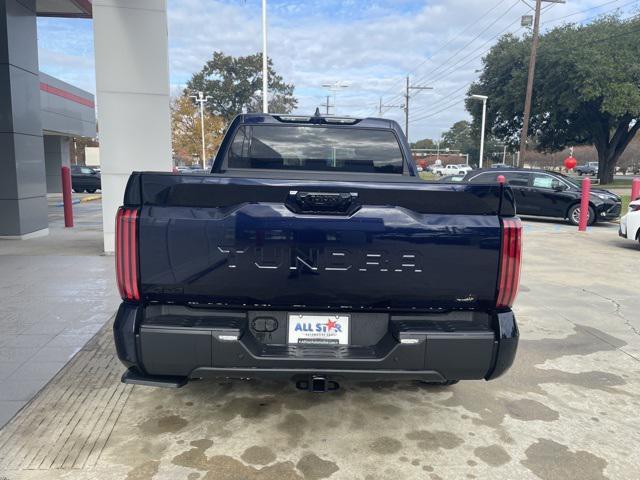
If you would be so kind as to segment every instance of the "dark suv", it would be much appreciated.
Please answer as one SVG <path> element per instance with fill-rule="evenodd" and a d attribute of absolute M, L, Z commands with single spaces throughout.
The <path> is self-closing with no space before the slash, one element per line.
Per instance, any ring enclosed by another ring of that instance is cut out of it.
<path fill-rule="evenodd" d="M 580 213 L 581 189 L 580 183 L 571 178 L 559 173 L 541 170 L 519 169 L 510 168 L 502 170 L 497 169 L 483 170 L 476 170 L 466 175 L 464 181 L 472 183 L 496 183 L 498 175 L 503 175 L 515 194 L 517 215 L 553 217 L 567 219 L 574 225 L 578 225 Z M 593 188 L 590 197 L 589 221 L 590 225 L 597 221 L 610 221 L 619 217 L 621 209 L 621 198 L 617 195 L 606 190 Z"/>
<path fill-rule="evenodd" d="M 99 172 L 89 167 L 77 165 L 73 165 L 69 168 L 71 169 L 72 183 L 72 188 L 77 194 L 85 191 L 88 193 L 94 193 L 101 188 L 101 177 Z"/>

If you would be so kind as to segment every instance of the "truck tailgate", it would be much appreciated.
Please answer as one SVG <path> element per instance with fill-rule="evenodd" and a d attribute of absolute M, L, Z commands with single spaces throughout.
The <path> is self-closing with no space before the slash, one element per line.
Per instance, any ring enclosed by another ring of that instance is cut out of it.
<path fill-rule="evenodd" d="M 365 310 L 490 309 L 495 303 L 501 236 L 500 214 L 513 215 L 513 201 L 510 190 L 497 185 L 467 184 L 431 184 L 423 182 L 363 182 L 237 178 L 221 176 L 192 176 L 146 173 L 131 176 L 124 204 L 142 206 L 139 218 L 139 258 L 142 296 L 149 300 L 215 304 L 240 308 L 361 309 Z"/>

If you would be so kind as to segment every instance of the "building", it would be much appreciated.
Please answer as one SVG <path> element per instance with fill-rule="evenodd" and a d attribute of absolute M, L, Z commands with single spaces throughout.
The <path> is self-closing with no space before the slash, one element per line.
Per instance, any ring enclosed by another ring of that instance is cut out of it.
<path fill-rule="evenodd" d="M 48 233 L 46 192 L 58 189 L 56 176 L 68 149 L 67 138 L 71 135 L 94 135 L 94 98 L 89 94 L 38 72 L 37 16 L 47 16 L 93 19 L 96 72 L 96 101 L 99 107 L 104 248 L 108 253 L 114 250 L 114 218 L 130 173 L 134 170 L 172 171 L 171 150 L 167 12 L 167 0 L 99 0 L 0 0 L 0 238 L 27 238 Z"/>
<path fill-rule="evenodd" d="M 39 71 L 38 66 L 36 15 L 85 17 L 91 13 L 89 1 L 68 1 L 0 0 L 0 237 L 25 238 L 46 234 L 48 230 L 46 193 L 61 191 L 61 165 L 69 163 L 69 138 L 76 136 L 92 137 L 96 136 L 95 103 L 93 95 Z"/>

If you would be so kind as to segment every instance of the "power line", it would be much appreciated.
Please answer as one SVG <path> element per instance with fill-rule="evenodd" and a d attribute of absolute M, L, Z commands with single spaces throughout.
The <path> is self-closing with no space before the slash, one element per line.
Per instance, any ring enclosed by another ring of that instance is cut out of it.
<path fill-rule="evenodd" d="M 598 9 L 611 4 L 619 2 L 621 0 L 611 0 L 604 3 L 584 10 L 576 11 L 572 13 L 559 17 L 545 21 L 541 23 L 542 25 L 555 22 L 561 20 L 577 15 L 593 10 Z M 622 5 L 617 8 L 621 8 L 629 4 L 638 2 L 638 0 L 635 0 Z M 607 13 L 606 11 L 601 13 Z"/>
<path fill-rule="evenodd" d="M 467 98 L 458 98 L 449 104 L 438 110 L 414 119 L 412 120 L 413 122 L 423 120 L 438 115 L 438 114 L 443 112 L 460 103 L 464 102 Z"/>
<path fill-rule="evenodd" d="M 415 117 L 410 120 L 411 123 L 429 118 L 441 113 L 458 104 L 466 99 L 466 94 L 465 97 L 453 101 L 442 108 L 424 115 Z M 431 109 L 436 108 L 453 95 L 463 89 L 471 86 L 471 82 L 450 92 L 445 96 L 436 101 L 435 104 L 424 107 L 419 107 L 413 111 L 423 111 L 427 108 Z M 640 32 L 640 28 L 623 32 L 603 38 L 590 41 L 588 43 L 600 43 L 610 39 L 624 36 Z M 614 2 L 610 1 L 595 7 L 576 12 L 557 19 L 548 21 L 542 23 L 548 23 L 589 11 L 614 3 L 621 0 L 614 0 Z M 639 0 L 635 0 L 622 5 L 619 8 L 629 5 L 633 3 L 638 3 Z M 607 13 L 614 10 L 611 10 L 599 13 L 598 15 Z M 549 5 L 548 10 L 557 4 L 556 3 Z M 523 29 L 521 28 L 513 32 L 516 33 Z M 488 52 L 492 47 L 482 53 Z"/>
<path fill-rule="evenodd" d="M 437 68 L 417 81 L 429 81 L 424 79 L 430 79 L 442 68 L 446 66 L 448 62 L 452 60 L 472 44 L 481 37 L 483 33 L 484 33 L 508 14 L 512 10 L 518 5 L 519 5 L 519 1 L 516 1 L 504 12 L 482 30 L 470 41 L 461 48 L 457 50 L 454 54 L 447 59 Z"/>
<path fill-rule="evenodd" d="M 496 4 L 484 13 L 481 17 L 470 23 L 461 31 L 454 37 L 447 40 L 445 44 L 438 48 L 442 50 L 448 46 L 456 40 L 463 34 L 471 28 L 479 23 L 498 7 L 508 0 L 499 0 Z M 432 59 L 428 57 L 406 74 L 409 75 L 414 73 L 423 65 Z M 401 83 L 401 80 L 397 80 L 390 88 L 383 92 L 383 96 L 394 89 Z M 397 94 L 389 99 L 389 101 L 402 96 L 401 94 Z"/>
<path fill-rule="evenodd" d="M 474 49 L 470 51 L 464 56 L 460 58 L 454 63 L 448 66 L 445 70 L 441 71 L 438 77 L 440 80 L 450 75 L 458 69 L 471 63 L 477 60 L 481 60 L 484 53 L 489 52 L 493 46 L 493 41 L 502 36 L 516 24 L 521 20 L 519 18 L 498 33 Z M 435 81 L 433 77 L 429 77 L 426 81 Z M 522 27 L 513 32 L 516 33 L 522 29 Z M 489 48 L 484 48 L 490 44 Z M 470 61 L 465 62 L 468 58 Z"/>

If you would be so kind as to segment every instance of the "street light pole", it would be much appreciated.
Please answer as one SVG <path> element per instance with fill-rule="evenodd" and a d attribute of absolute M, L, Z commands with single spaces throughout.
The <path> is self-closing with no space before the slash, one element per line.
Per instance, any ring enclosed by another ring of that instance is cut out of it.
<path fill-rule="evenodd" d="M 262 0 L 262 31 L 263 35 L 262 42 L 262 81 L 263 113 L 268 113 L 268 68 L 267 45 L 267 0 Z"/>
<path fill-rule="evenodd" d="M 199 103 L 200 109 L 201 130 L 202 152 L 202 166 L 204 170 L 206 167 L 206 155 L 205 138 L 204 115 L 204 105 L 212 96 L 207 96 L 205 97 L 203 92 L 199 91 L 197 96 L 192 94 L 190 97 L 195 99 L 196 102 Z"/>
<path fill-rule="evenodd" d="M 333 97 L 333 112 L 335 116 L 337 114 L 336 103 L 336 95 L 338 90 L 348 88 L 349 85 L 344 84 L 340 81 L 336 81 L 332 83 L 323 83 L 321 87 L 328 88 L 331 93 L 332 91 Z M 328 114 L 328 107 L 327 112 Z"/>
<path fill-rule="evenodd" d="M 485 134 L 486 118 L 486 109 L 487 101 L 488 97 L 483 95 L 471 95 L 471 99 L 479 100 L 483 102 L 482 113 L 481 132 L 480 145 L 479 168 L 483 167 L 484 143 Z"/>

